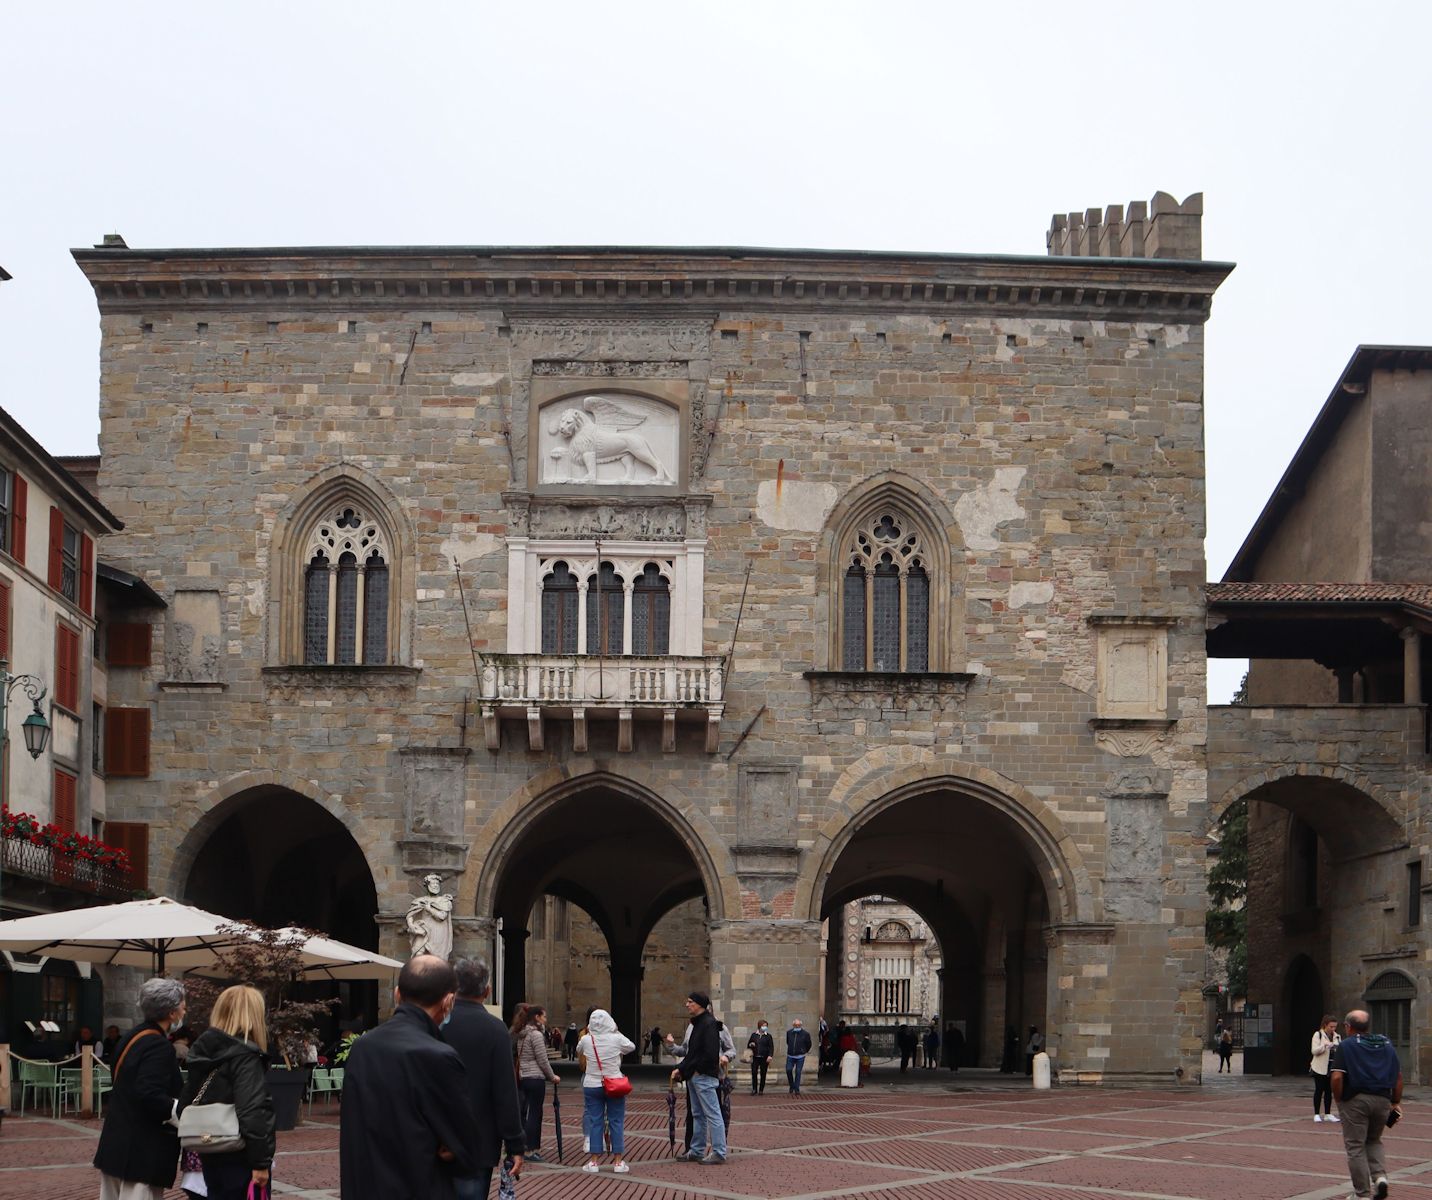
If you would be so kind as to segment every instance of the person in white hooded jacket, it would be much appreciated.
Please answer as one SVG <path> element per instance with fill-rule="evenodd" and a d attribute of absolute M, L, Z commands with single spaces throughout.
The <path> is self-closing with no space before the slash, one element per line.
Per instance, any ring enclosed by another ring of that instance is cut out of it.
<path fill-rule="evenodd" d="M 615 1021 L 606 1010 L 594 1009 L 590 1015 L 586 1031 L 578 1041 L 577 1054 L 583 1063 L 584 1131 L 590 1161 L 581 1170 L 590 1173 L 597 1173 L 604 1140 L 604 1123 L 610 1134 L 615 1173 L 626 1173 L 630 1170 L 624 1160 L 624 1137 L 625 1095 L 614 1097 L 607 1094 L 602 1083 L 604 1077 L 613 1078 L 622 1075 L 622 1056 L 635 1050 L 635 1044 L 617 1029 Z"/>

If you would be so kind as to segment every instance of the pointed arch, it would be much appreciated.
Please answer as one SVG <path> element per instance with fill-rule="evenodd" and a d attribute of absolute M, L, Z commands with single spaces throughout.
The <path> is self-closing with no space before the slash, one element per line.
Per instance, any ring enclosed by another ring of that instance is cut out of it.
<path fill-rule="evenodd" d="M 831 511 L 822 538 L 824 637 L 819 640 L 816 657 L 818 670 L 941 672 L 962 669 L 964 661 L 962 540 L 957 523 L 937 493 L 915 478 L 899 472 L 885 472 L 862 481 Z"/>
<path fill-rule="evenodd" d="M 413 531 L 396 498 L 379 480 L 352 464 L 337 464 L 304 482 L 275 523 L 270 559 L 268 665 L 319 663 L 404 664 L 411 661 L 411 596 L 415 569 Z"/>

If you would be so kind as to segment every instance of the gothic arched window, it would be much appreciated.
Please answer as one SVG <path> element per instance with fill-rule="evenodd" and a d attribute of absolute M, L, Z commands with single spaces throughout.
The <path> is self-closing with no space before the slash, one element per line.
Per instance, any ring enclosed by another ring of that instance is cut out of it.
<path fill-rule="evenodd" d="M 540 643 L 542 654 L 625 655 L 669 655 L 671 642 L 671 561 L 630 558 L 575 561 L 566 558 L 543 561 L 541 566 Z"/>
<path fill-rule="evenodd" d="M 648 562 L 634 581 L 632 599 L 632 653 L 640 655 L 665 655 L 669 653 L 670 615 L 670 589 L 657 564 Z"/>
<path fill-rule="evenodd" d="M 543 583 L 541 610 L 541 652 L 545 654 L 573 654 L 577 652 L 578 608 L 578 581 L 566 562 L 556 562 Z"/>
<path fill-rule="evenodd" d="M 845 565 L 841 585 L 840 666 L 845 671 L 922 672 L 930 670 L 931 642 L 930 570 L 931 552 L 926 534 L 909 515 L 892 506 L 879 506 L 850 528 L 844 540 L 841 560 Z"/>
<path fill-rule="evenodd" d="M 312 665 L 389 664 L 389 551 L 382 527 L 353 504 L 341 503 L 330 509 L 315 525 L 304 556 L 303 662 Z"/>
<path fill-rule="evenodd" d="M 623 653 L 623 632 L 625 620 L 625 586 L 611 562 L 602 560 L 596 576 L 589 579 L 586 609 L 587 627 L 586 650 L 588 654 L 616 655 Z"/>

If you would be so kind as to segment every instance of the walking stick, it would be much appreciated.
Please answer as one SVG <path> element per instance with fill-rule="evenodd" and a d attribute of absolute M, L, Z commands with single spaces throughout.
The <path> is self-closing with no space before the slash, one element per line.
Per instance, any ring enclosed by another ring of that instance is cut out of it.
<path fill-rule="evenodd" d="M 561 1163 L 563 1156 L 563 1148 L 560 1109 L 559 1088 L 554 1086 L 552 1090 L 552 1106 L 554 1118 L 556 1149 L 557 1147 L 557 1161 Z"/>

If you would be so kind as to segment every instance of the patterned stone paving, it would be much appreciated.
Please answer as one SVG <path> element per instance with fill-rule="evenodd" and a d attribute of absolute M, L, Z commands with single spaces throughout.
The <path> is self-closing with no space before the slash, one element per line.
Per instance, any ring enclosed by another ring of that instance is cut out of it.
<path fill-rule="evenodd" d="M 860 1091 L 810 1087 L 798 1101 L 783 1095 L 735 1095 L 729 1164 L 715 1169 L 671 1160 L 663 1094 L 647 1084 L 632 1095 L 627 1137 L 631 1175 L 583 1175 L 573 1091 L 564 1109 L 564 1161 L 530 1166 L 517 1188 L 520 1200 L 821 1200 L 1094 1200 L 1339 1200 L 1349 1194 L 1338 1125 L 1313 1124 L 1304 1082 L 1212 1077 L 1204 1087 L 1162 1092 L 1057 1089 L 1039 1094 L 1005 1077 L 961 1078 L 960 1088 L 881 1080 Z M 7 1118 L 0 1133 L 0 1200 L 93 1200 L 98 1178 L 89 1164 L 98 1133 L 97 1121 L 28 1116 Z M 332 1200 L 338 1196 L 337 1109 L 319 1109 L 293 1133 L 280 1135 L 275 1195 Z M 1409 1091 L 1406 1120 L 1387 1137 L 1394 1196 L 1432 1200 L 1432 1118 L 1422 1104 L 1426 1089 Z M 545 1151 L 555 1158 L 549 1107 Z"/>

